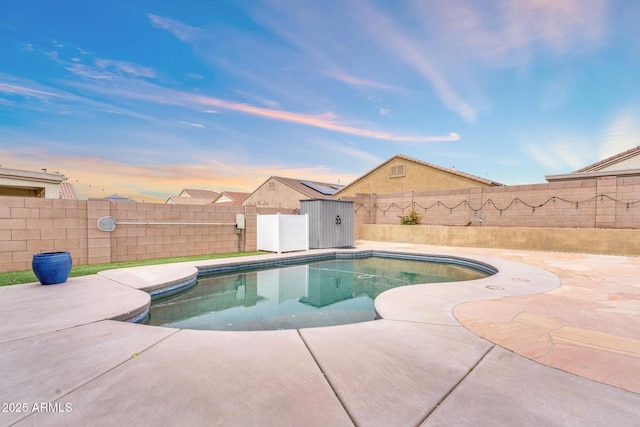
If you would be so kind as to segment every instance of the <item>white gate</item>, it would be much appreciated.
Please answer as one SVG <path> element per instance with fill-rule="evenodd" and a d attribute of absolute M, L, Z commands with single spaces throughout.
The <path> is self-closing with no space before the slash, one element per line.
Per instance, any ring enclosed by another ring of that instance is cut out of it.
<path fill-rule="evenodd" d="M 309 250 L 309 224 L 308 215 L 288 215 L 277 214 L 273 215 L 257 215 L 257 250 L 269 251 L 278 253 L 305 250 Z"/>

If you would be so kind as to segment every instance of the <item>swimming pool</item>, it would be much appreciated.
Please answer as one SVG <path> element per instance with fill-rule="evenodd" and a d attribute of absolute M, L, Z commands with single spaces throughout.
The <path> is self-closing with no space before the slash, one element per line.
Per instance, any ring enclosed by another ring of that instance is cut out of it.
<path fill-rule="evenodd" d="M 360 256 L 301 258 L 269 264 L 259 263 L 220 268 L 200 277 L 196 286 L 177 294 L 157 298 L 152 302 L 149 315 L 143 323 L 159 326 L 192 329 L 219 330 L 259 330 L 292 329 L 336 325 L 374 320 L 376 316 L 373 301 L 381 293 L 394 287 L 426 283 L 436 283 L 479 279 L 495 273 L 491 267 L 461 259 L 378 253 Z"/>

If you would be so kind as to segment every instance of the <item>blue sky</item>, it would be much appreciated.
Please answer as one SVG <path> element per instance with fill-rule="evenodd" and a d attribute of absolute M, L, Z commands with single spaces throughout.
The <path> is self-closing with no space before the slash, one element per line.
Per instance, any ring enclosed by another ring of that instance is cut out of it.
<path fill-rule="evenodd" d="M 7 0 L 0 7 L 0 164 L 7 168 L 56 171 L 66 175 L 82 198 L 120 194 L 147 201 L 161 201 L 185 188 L 251 192 L 271 175 L 347 183 L 398 153 L 507 184 L 540 183 L 546 174 L 567 173 L 640 144 L 640 2 L 632 0 L 424 0 L 339 0 L 305 1 L 215 0 L 61 1 Z"/>

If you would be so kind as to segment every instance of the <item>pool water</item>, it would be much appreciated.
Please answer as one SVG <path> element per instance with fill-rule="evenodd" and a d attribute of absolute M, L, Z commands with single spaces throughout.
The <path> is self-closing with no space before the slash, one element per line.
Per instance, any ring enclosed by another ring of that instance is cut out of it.
<path fill-rule="evenodd" d="M 329 326 L 374 320 L 376 316 L 373 301 L 381 292 L 395 287 L 415 284 L 470 280 L 486 277 L 489 273 L 470 267 L 457 264 L 369 257 L 362 259 L 336 259 L 272 268 L 200 277 L 196 286 L 179 294 L 152 302 L 149 316 L 143 323 L 160 326 L 191 329 L 220 330 L 271 330 Z"/>

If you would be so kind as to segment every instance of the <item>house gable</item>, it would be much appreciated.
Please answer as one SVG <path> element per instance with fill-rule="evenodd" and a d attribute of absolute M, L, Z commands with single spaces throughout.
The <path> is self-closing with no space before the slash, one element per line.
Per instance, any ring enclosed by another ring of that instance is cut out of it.
<path fill-rule="evenodd" d="M 573 173 L 579 173 L 603 171 L 615 171 L 636 169 L 640 169 L 640 146 L 638 146 L 626 151 L 622 152 L 590 165 L 576 171 Z"/>
<path fill-rule="evenodd" d="M 300 205 L 299 201 L 306 199 L 334 199 L 333 195 L 329 194 L 324 194 L 330 189 L 334 189 L 335 185 L 316 181 L 272 176 L 260 186 L 244 201 L 243 205 L 253 205 L 267 207 L 282 208 L 299 209 Z M 316 190 L 325 188 L 328 190 L 323 192 Z"/>
<path fill-rule="evenodd" d="M 612 176 L 640 176 L 640 146 L 638 146 L 587 166 L 569 174 L 546 175 L 545 178 L 548 182 L 553 182 L 583 179 L 594 179 L 599 177 Z"/>
<path fill-rule="evenodd" d="M 232 206 L 241 206 L 246 199 L 251 193 L 239 192 L 234 192 L 222 191 L 218 196 L 212 203 L 217 205 Z"/>
<path fill-rule="evenodd" d="M 190 197 L 197 199 L 209 199 L 212 201 L 220 194 L 216 192 L 209 190 L 187 189 L 183 189 L 177 197 L 186 198 Z"/>
<path fill-rule="evenodd" d="M 496 186 L 501 184 L 485 179 L 451 169 L 446 168 L 401 155 L 396 155 L 367 173 L 336 193 L 335 197 L 352 197 L 359 193 L 373 193 L 384 194 L 411 191 L 424 191 L 462 189 L 473 187 L 479 187 Z"/>

